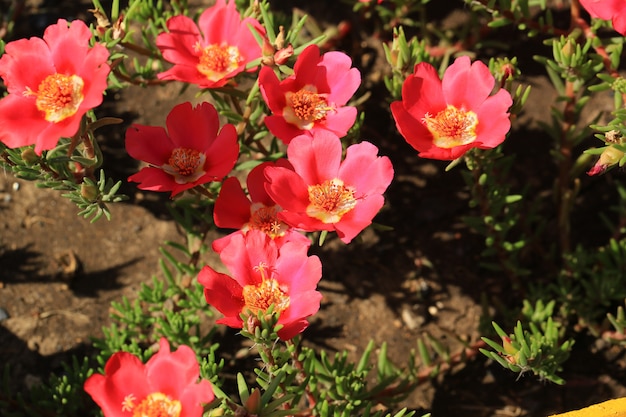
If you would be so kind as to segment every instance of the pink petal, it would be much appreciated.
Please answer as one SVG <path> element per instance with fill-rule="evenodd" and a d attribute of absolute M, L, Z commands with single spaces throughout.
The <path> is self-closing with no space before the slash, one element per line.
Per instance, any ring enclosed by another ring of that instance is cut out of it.
<path fill-rule="evenodd" d="M 201 34 L 195 22 L 187 16 L 180 15 L 169 18 L 166 24 L 169 32 L 162 33 L 157 36 L 156 43 L 162 54 L 164 59 L 177 65 L 186 65 L 194 68 L 199 62 L 198 56 L 194 48 L 197 43 L 201 41 Z"/>
<path fill-rule="evenodd" d="M 366 198 L 358 200 L 358 202 L 354 209 L 344 215 L 339 222 L 335 224 L 335 228 L 341 241 L 347 244 L 366 227 L 370 225 L 373 219 L 383 206 L 384 202 L 383 196 L 379 194 L 366 197 Z"/>
<path fill-rule="evenodd" d="M 356 198 L 378 194 L 382 194 L 387 188 L 393 179 L 394 171 L 390 160 L 386 157 L 378 157 L 378 148 L 372 144 L 366 141 L 348 147 L 345 159 L 340 168 L 338 177 L 343 180 L 345 184 L 355 188 L 356 192 L 355 194 Z"/>
<path fill-rule="evenodd" d="M 402 102 L 405 109 L 417 120 L 421 120 L 426 113 L 434 115 L 446 108 L 447 104 L 444 97 L 441 82 L 436 70 L 432 65 L 425 63 L 420 63 L 415 66 L 413 75 L 408 77 L 403 84 L 402 93 Z"/>
<path fill-rule="evenodd" d="M 341 107 L 332 112 L 327 114 L 325 122 L 320 126 L 332 132 L 339 137 L 344 137 L 352 126 L 353 126 L 357 116 L 357 109 L 354 107 L 347 106 L 345 107 Z M 316 126 L 314 126 L 312 131 L 316 131 Z"/>
<path fill-rule="evenodd" d="M 307 186 L 301 177 L 291 169 L 280 167 L 267 167 L 264 172 L 269 183 L 265 186 L 266 190 L 272 199 L 281 207 L 285 210 L 297 212 L 304 212 L 309 203 L 308 191 Z"/>
<path fill-rule="evenodd" d="M 47 44 L 41 38 L 31 38 L 29 39 L 22 39 L 8 43 L 5 48 L 5 52 L 0 58 L 0 75 L 4 80 L 10 94 L 21 95 L 29 89 L 36 92 L 40 83 L 48 76 L 56 73 L 53 60 Z"/>
<path fill-rule="evenodd" d="M 161 392 L 173 398 L 178 399 L 187 386 L 195 384 L 200 376 L 200 369 L 194 352 L 190 347 L 183 345 L 178 348 L 175 352 L 171 353 L 169 344 L 165 338 L 160 338 L 160 350 L 147 361 L 146 366 L 146 375 L 152 389 L 157 392 Z"/>
<path fill-rule="evenodd" d="M 314 138 L 306 136 L 298 136 L 291 141 L 287 149 L 288 159 L 306 184 L 311 185 L 320 184 L 327 180 L 336 178 L 342 158 L 342 147 L 340 139 L 333 133 L 326 131 L 318 131 Z"/>
<path fill-rule="evenodd" d="M 286 105 L 285 91 L 281 87 L 278 77 L 270 67 L 262 67 L 259 73 L 258 81 L 260 90 L 265 101 L 268 106 L 273 113 L 281 114 Z"/>
<path fill-rule="evenodd" d="M 137 357 L 127 352 L 119 352 L 112 355 L 105 365 L 104 375 L 98 374 L 91 375 L 85 382 L 84 389 L 93 399 L 103 411 L 105 416 L 116 416 L 120 415 L 121 405 L 127 396 L 131 395 L 140 400 L 149 394 L 149 384 L 144 371 L 144 366 Z"/>
<path fill-rule="evenodd" d="M 266 116 L 264 119 L 264 123 L 270 132 L 279 139 L 285 144 L 289 145 L 292 139 L 297 136 L 304 135 L 310 135 L 310 132 L 298 128 L 293 124 L 289 123 L 281 116 Z"/>
<path fill-rule="evenodd" d="M 492 148 L 497 146 L 503 142 L 511 126 L 508 110 L 512 103 L 511 95 L 505 90 L 501 89 L 494 95 L 490 97 L 482 104 L 477 113 L 479 123 L 476 130 L 477 137 L 476 141 L 480 143 L 482 148 Z"/>
<path fill-rule="evenodd" d="M 280 255 L 277 260 L 275 266 L 277 273 L 277 279 L 279 283 L 287 285 L 289 289 L 290 296 L 298 293 L 315 290 L 322 276 L 322 266 L 318 256 L 307 256 L 308 245 L 302 245 L 296 242 L 286 242 L 280 249 Z"/>
<path fill-rule="evenodd" d="M 227 275 L 215 271 L 208 266 L 203 267 L 198 276 L 198 282 L 205 287 L 204 293 L 207 303 L 215 308 L 226 317 L 234 318 L 241 324 L 239 316 L 243 308 L 244 304 L 242 293 L 242 287 L 233 279 Z"/>
<path fill-rule="evenodd" d="M 434 147 L 432 134 L 430 132 L 422 123 L 406 110 L 402 102 L 398 101 L 391 103 L 391 111 L 396 123 L 397 128 L 400 133 L 411 146 L 421 153 L 429 150 Z"/>
<path fill-rule="evenodd" d="M 478 60 L 472 64 L 468 56 L 463 56 L 456 59 L 453 64 L 449 66 L 444 75 L 442 83 L 443 93 L 447 103 L 454 106 L 459 109 L 471 110 L 475 111 L 490 94 L 495 84 L 495 80 L 491 74 L 487 66 Z"/>

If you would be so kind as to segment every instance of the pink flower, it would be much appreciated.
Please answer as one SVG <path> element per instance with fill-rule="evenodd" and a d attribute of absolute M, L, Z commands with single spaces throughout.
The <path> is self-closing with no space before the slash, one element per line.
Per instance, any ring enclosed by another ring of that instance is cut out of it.
<path fill-rule="evenodd" d="M 284 209 L 277 216 L 293 227 L 307 231 L 334 230 L 343 242 L 348 243 L 362 230 L 369 225 L 384 203 L 383 193 L 391 182 L 394 173 L 390 160 L 386 157 L 377 157 L 378 149 L 372 143 L 364 142 L 347 147 L 345 160 L 341 163 L 342 149 L 340 138 L 329 132 L 321 131 L 312 138 L 303 135 L 293 139 L 287 149 L 288 159 L 293 166 L 293 170 L 281 167 L 269 167 L 264 170 L 269 183 L 266 187 L 269 196 Z"/>
<path fill-rule="evenodd" d="M 250 30 L 255 30 L 264 37 L 265 31 L 257 20 L 249 17 L 242 20 L 233 0 L 217 0 L 215 5 L 205 10 L 201 15 L 197 25 L 191 18 L 182 15 L 169 18 L 166 24 L 169 32 L 159 34 L 156 43 L 165 60 L 175 64 L 171 69 L 158 74 L 158 78 L 164 80 L 176 80 L 196 84 L 203 88 L 217 88 L 226 84 L 229 80 L 244 70 L 247 64 L 262 56 L 261 48 Z"/>
<path fill-rule="evenodd" d="M 212 402 L 214 396 L 210 382 L 205 380 L 198 382 L 200 375 L 199 365 L 192 349 L 187 346 L 180 346 L 176 352 L 171 352 L 168 340 L 161 338 L 159 351 L 149 359 L 145 365 L 135 356 L 127 352 L 119 352 L 112 355 L 105 365 L 104 374 L 94 374 L 87 379 L 84 385 L 84 389 L 102 409 L 105 417 L 155 416 L 200 417 L 204 414 L 202 404 Z"/>
<path fill-rule="evenodd" d="M 83 115 L 89 110 L 101 104 L 104 92 L 107 87 L 107 79 L 110 67 L 106 64 L 109 54 L 106 48 L 98 43 L 90 48 L 91 31 L 82 21 L 74 21 L 68 24 L 67 20 L 59 19 L 57 23 L 48 27 L 41 38 L 20 39 L 7 44 L 5 54 L 0 57 L 0 75 L 6 84 L 9 94 L 0 100 L 0 141 L 9 147 L 13 148 L 35 144 L 35 153 L 40 154 L 45 150 L 53 149 L 61 137 L 71 137 L 78 132 Z"/>
<path fill-rule="evenodd" d="M 321 262 L 317 256 L 307 256 L 308 247 L 295 242 L 286 242 L 280 247 L 266 234 L 257 230 L 250 230 L 246 235 L 240 234 L 234 236 L 220 254 L 220 258 L 233 277 L 217 272 L 207 265 L 199 272 L 198 281 L 205 287 L 204 294 L 207 301 L 225 316 L 216 322 L 235 328 L 242 328 L 244 324 L 240 314 L 253 318 L 260 312 L 266 311 L 272 304 L 279 315 L 278 324 L 283 326 L 277 333 L 282 340 L 288 340 L 300 333 L 309 325 L 306 318 L 314 314 L 319 310 L 321 294 L 315 289 L 321 277 Z"/>
<path fill-rule="evenodd" d="M 312 44 L 302 52 L 295 63 L 293 75 L 280 82 L 271 67 L 262 67 L 259 76 L 259 85 L 264 99 L 273 114 L 265 118 L 265 123 L 272 134 L 287 144 L 296 136 L 304 134 L 312 136 L 319 131 L 330 131 L 340 137 L 344 137 L 355 121 L 357 112 L 356 107 L 344 106 L 359 87 L 361 79 L 359 71 L 355 68 L 351 68 L 352 62 L 349 56 L 340 52 L 327 52 L 320 57 L 320 48 Z"/>
<path fill-rule="evenodd" d="M 511 95 L 505 90 L 499 89 L 496 94 L 490 95 L 496 82 L 486 65 L 478 61 L 470 65 L 470 59 L 464 56 L 459 58 L 446 70 L 442 81 L 432 65 L 425 63 L 417 64 L 412 75 L 405 80 L 402 91 L 402 101 L 393 102 L 390 107 L 398 129 L 408 143 L 416 149 L 421 157 L 444 160 L 452 160 L 460 157 L 471 148 L 487 149 L 496 147 L 503 142 L 510 127 L 510 122 L 508 110 L 512 103 Z"/>
<path fill-rule="evenodd" d="M 223 228 L 241 229 L 236 232 L 214 241 L 211 248 L 219 254 L 236 234 L 244 234 L 251 230 L 260 230 L 275 240 L 279 248 L 284 242 L 295 241 L 303 245 L 310 246 L 310 240 L 301 233 L 289 226 L 278 218 L 278 214 L 282 209 L 269 197 L 264 187 L 266 180 L 264 174 L 265 168 L 269 166 L 290 166 L 286 160 L 280 160 L 275 163 L 266 162 L 256 167 L 248 174 L 247 181 L 248 196 L 247 197 L 237 178 L 231 177 L 224 181 L 219 195 L 214 205 L 214 219 L 217 226 Z"/>
<path fill-rule="evenodd" d="M 203 103 L 193 108 L 191 103 L 185 102 L 174 107 L 166 118 L 167 132 L 163 127 L 147 126 L 134 124 L 126 131 L 126 149 L 131 157 L 147 162 L 150 166 L 142 168 L 139 172 L 129 177 L 127 180 L 140 183 L 137 187 L 144 190 L 171 192 L 172 197 L 183 191 L 208 182 L 220 180 L 232 170 L 239 154 L 236 129 L 233 125 L 227 124 L 218 132 L 220 126 L 217 112 L 211 103 Z"/>
<path fill-rule="evenodd" d="M 626 35 L 626 1 L 622 0 L 580 0 L 581 5 L 587 10 L 592 17 L 607 20 L 611 20 L 614 28 L 617 32 L 623 35 Z"/>

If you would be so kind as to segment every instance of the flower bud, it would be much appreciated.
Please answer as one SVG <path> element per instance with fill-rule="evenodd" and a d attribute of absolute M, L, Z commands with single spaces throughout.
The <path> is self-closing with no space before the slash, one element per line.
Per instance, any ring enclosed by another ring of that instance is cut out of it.
<path fill-rule="evenodd" d="M 82 197 L 91 202 L 97 201 L 96 200 L 98 196 L 98 189 L 94 185 L 85 183 L 81 184 L 80 192 Z"/>
<path fill-rule="evenodd" d="M 35 153 L 33 149 L 29 147 L 29 148 L 24 149 L 21 154 L 21 157 L 24 162 L 26 162 L 26 164 L 31 165 L 35 164 L 39 159 L 38 155 Z"/>
<path fill-rule="evenodd" d="M 246 410 L 247 410 L 249 415 L 259 415 L 261 411 L 261 395 L 258 389 L 254 388 L 251 393 L 244 405 Z"/>
<path fill-rule="evenodd" d="M 568 39 L 566 43 L 562 46 L 561 51 L 562 56 L 566 58 L 570 57 L 574 54 L 576 50 L 576 46 L 573 40 L 572 39 Z"/>
<path fill-rule="evenodd" d="M 599 159 L 596 164 L 586 173 L 591 176 L 601 174 L 605 172 L 609 168 L 619 163 L 620 160 L 624 157 L 625 153 L 618 149 L 613 146 L 609 146 L 604 149 Z"/>
<path fill-rule="evenodd" d="M 293 46 L 290 44 L 286 47 L 281 49 L 274 54 L 274 60 L 275 64 L 280 65 L 282 65 L 286 63 L 290 57 L 294 54 L 294 50 Z"/>

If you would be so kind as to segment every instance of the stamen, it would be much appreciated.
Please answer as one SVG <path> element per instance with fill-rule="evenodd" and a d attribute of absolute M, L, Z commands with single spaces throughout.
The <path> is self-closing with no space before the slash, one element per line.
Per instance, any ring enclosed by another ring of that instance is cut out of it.
<path fill-rule="evenodd" d="M 77 111 L 84 98 L 82 90 L 84 85 L 83 79 L 76 75 L 65 75 L 56 73 L 48 76 L 40 83 L 36 92 L 28 89 L 24 92 L 24 96 L 36 96 L 36 108 L 45 113 L 45 119 L 50 122 L 57 123 L 65 119 L 74 115 Z"/>
<path fill-rule="evenodd" d="M 286 101 L 287 105 L 283 112 L 283 116 L 288 122 L 296 125 L 301 129 L 308 130 L 312 128 L 314 123 L 325 119 L 327 113 L 333 110 L 333 107 L 329 105 L 323 94 L 317 94 L 315 86 L 307 86 L 296 92 L 290 92 L 286 93 Z"/>
<path fill-rule="evenodd" d="M 243 59 L 240 54 L 237 46 L 231 46 L 226 44 L 220 45 L 213 44 L 202 48 L 198 44 L 195 49 L 200 50 L 199 61 L 197 67 L 198 71 L 204 75 L 211 81 L 219 81 L 227 74 L 237 69 L 240 65 Z"/>
<path fill-rule="evenodd" d="M 195 181 L 205 174 L 204 165 L 206 159 L 206 155 L 194 149 L 182 148 L 175 148 L 172 152 L 167 164 L 163 164 L 162 168 L 165 172 L 175 177 L 175 181 L 180 184 L 183 184 Z"/>
<path fill-rule="evenodd" d="M 279 206 L 274 205 L 269 207 L 259 203 L 254 203 L 251 208 L 251 216 L 248 225 L 250 229 L 260 230 L 268 235 L 273 239 L 284 235 L 288 226 L 277 218 L 277 213 L 281 210 Z"/>
<path fill-rule="evenodd" d="M 356 205 L 357 201 L 354 196 L 354 191 L 344 185 L 342 180 L 337 179 L 328 180 L 321 184 L 309 186 L 308 191 L 310 203 L 306 210 L 308 215 L 318 219 L 325 223 L 337 223 L 341 217 L 353 209 Z"/>
<path fill-rule="evenodd" d="M 244 299 L 245 306 L 253 315 L 261 311 L 266 311 L 271 305 L 275 305 L 275 312 L 280 313 L 289 307 L 290 298 L 280 287 L 279 283 L 274 279 L 269 277 L 267 273 L 269 268 L 265 263 L 261 263 L 254 269 L 260 272 L 263 281 L 257 285 L 248 285 L 244 286 L 242 294 Z"/>
<path fill-rule="evenodd" d="M 133 417 L 180 417 L 182 409 L 182 404 L 177 400 L 172 399 L 162 393 L 158 392 L 150 394 L 143 400 L 136 407 L 132 408 Z M 130 411 L 132 410 L 123 410 L 124 411 Z"/>
<path fill-rule="evenodd" d="M 476 114 L 472 111 L 466 111 L 448 104 L 448 107 L 438 113 L 434 117 L 427 113 L 422 120 L 433 136 L 433 142 L 437 147 L 446 149 L 471 143 L 476 139 L 476 128 L 478 124 L 478 119 Z"/>

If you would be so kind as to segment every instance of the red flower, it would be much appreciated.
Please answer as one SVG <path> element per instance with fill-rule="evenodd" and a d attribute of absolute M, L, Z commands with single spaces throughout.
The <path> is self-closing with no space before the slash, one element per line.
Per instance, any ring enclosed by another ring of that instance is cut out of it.
<path fill-rule="evenodd" d="M 277 216 L 292 226 L 306 231 L 335 230 L 343 242 L 348 243 L 362 230 L 371 223 L 373 218 L 384 204 L 383 194 L 393 178 L 393 168 L 388 157 L 377 157 L 378 149 L 372 143 L 364 142 L 347 147 L 345 160 L 341 163 L 342 147 L 340 139 L 332 133 L 321 131 L 313 138 L 303 135 L 293 139 L 287 149 L 288 159 L 295 170 L 279 167 L 269 167 L 264 170 L 269 183 L 266 187 L 268 193 L 283 209 Z"/>
<path fill-rule="evenodd" d="M 60 137 L 71 137 L 78 132 L 82 116 L 89 110 L 101 104 L 104 91 L 107 87 L 107 79 L 110 68 L 106 63 L 109 56 L 107 49 L 99 43 L 90 48 L 91 31 L 82 21 L 74 21 L 69 24 L 66 20 L 59 19 L 57 23 L 48 27 L 42 38 L 21 39 L 7 44 L 5 54 L 0 57 L 0 73 L 10 94 L 0 100 L 0 141 L 12 148 L 35 144 L 35 153 L 41 154 L 43 150 L 54 149 Z"/>
<path fill-rule="evenodd" d="M 626 35 L 626 1 L 622 0 L 580 0 L 581 5 L 587 10 L 592 17 L 607 20 L 611 20 L 614 28 L 617 32 L 623 35 Z"/>
<path fill-rule="evenodd" d="M 175 106 L 168 115 L 166 121 L 168 132 L 162 127 L 148 126 L 134 124 L 126 131 L 126 149 L 130 156 L 136 159 L 146 161 L 150 166 L 142 168 L 139 172 L 129 177 L 128 180 L 140 183 L 139 188 L 145 190 L 171 192 L 172 197 L 183 191 L 208 182 L 220 180 L 231 171 L 238 157 L 239 148 L 235 126 L 228 124 L 224 125 L 218 135 L 219 123 L 218 114 L 212 104 L 203 103 L 194 108 L 187 102 Z"/>
<path fill-rule="evenodd" d="M 228 245 L 233 236 L 237 234 L 244 234 L 251 230 L 260 230 L 275 240 L 279 248 L 286 241 L 296 241 L 309 247 L 310 243 L 308 238 L 279 219 L 277 215 L 282 209 L 271 199 L 263 187 L 266 182 L 264 174 L 264 169 L 269 166 L 290 166 L 286 160 L 280 160 L 275 163 L 266 162 L 256 167 L 248 174 L 247 181 L 248 197 L 244 192 L 238 179 L 233 177 L 227 178 L 223 183 L 221 190 L 214 207 L 214 219 L 217 226 L 223 228 L 241 229 L 236 232 L 214 241 L 212 247 L 215 252 L 220 253 L 224 247 Z"/>
<path fill-rule="evenodd" d="M 293 242 L 286 242 L 280 248 L 268 235 L 257 230 L 251 230 L 247 233 L 235 235 L 219 255 L 221 259 L 231 273 L 233 277 L 217 272 L 207 265 L 199 272 L 198 281 L 205 287 L 204 294 L 207 302 L 226 316 L 216 322 L 235 328 L 242 328 L 243 321 L 240 315 L 254 315 L 274 305 L 274 311 L 280 313 L 278 324 L 284 326 L 277 332 L 281 339 L 288 340 L 300 333 L 309 325 L 306 318 L 314 314 L 319 310 L 321 295 L 316 289 L 317 284 L 321 278 L 321 262 L 317 256 L 307 256 L 308 246 Z"/>
<path fill-rule="evenodd" d="M 202 404 L 211 402 L 214 396 L 210 382 L 205 380 L 198 382 L 200 371 L 196 356 L 189 346 L 180 346 L 176 352 L 171 353 L 168 341 L 162 337 L 159 351 L 149 359 L 145 365 L 135 356 L 127 352 L 119 352 L 112 355 L 105 365 L 104 374 L 94 374 L 87 379 L 84 385 L 84 389 L 102 409 L 105 417 L 155 416 L 174 417 L 201 417 L 203 413 Z"/>
<path fill-rule="evenodd" d="M 265 31 L 257 20 L 249 17 L 242 20 L 233 0 L 217 0 L 214 6 L 207 9 L 201 14 L 197 25 L 191 18 L 182 15 L 169 18 L 166 24 L 169 32 L 159 34 L 156 43 L 164 58 L 175 65 L 171 69 L 158 74 L 158 78 L 164 80 L 176 80 L 196 84 L 203 88 L 215 88 L 223 86 L 232 78 L 244 70 L 248 63 L 262 56 L 261 48 L 250 30 L 255 30 L 264 37 Z"/>
<path fill-rule="evenodd" d="M 360 72 L 355 68 L 351 68 L 352 62 L 349 56 L 340 52 L 327 52 L 320 57 L 319 46 L 311 45 L 304 50 L 298 58 L 294 67 L 294 74 L 281 82 L 270 67 L 262 67 L 259 76 L 259 86 L 265 101 L 273 114 L 265 118 L 265 123 L 272 134 L 287 144 L 296 136 L 304 134 L 313 136 L 317 131 L 330 131 L 340 137 L 344 137 L 355 121 L 357 112 L 355 107 L 345 106 L 360 85 Z"/>
<path fill-rule="evenodd" d="M 399 131 L 408 143 L 420 152 L 420 157 L 444 160 L 452 160 L 458 158 L 471 148 L 489 149 L 501 144 L 510 128 L 510 123 L 508 110 L 512 103 L 511 95 L 505 90 L 501 89 L 495 94 L 490 96 L 495 82 L 486 65 L 478 61 L 470 65 L 470 59 L 464 56 L 459 58 L 446 70 L 442 81 L 432 65 L 425 63 L 417 64 L 412 75 L 405 80 L 402 91 L 402 100 L 391 103 L 391 110 Z"/>

